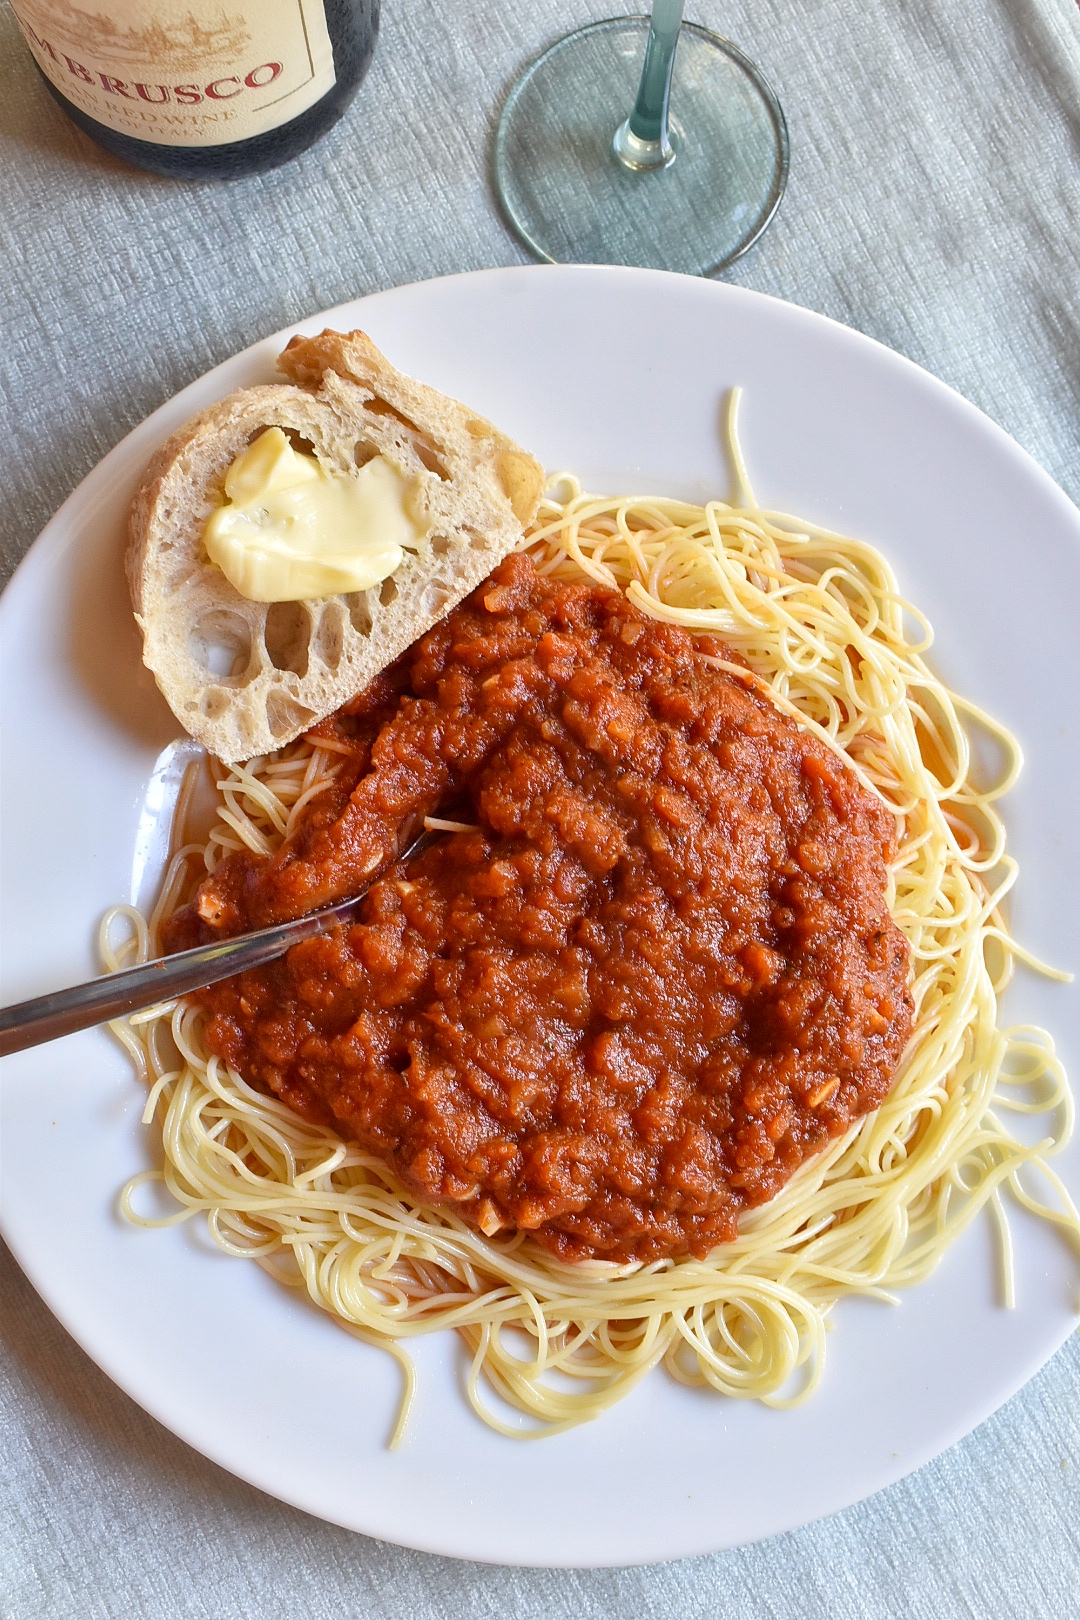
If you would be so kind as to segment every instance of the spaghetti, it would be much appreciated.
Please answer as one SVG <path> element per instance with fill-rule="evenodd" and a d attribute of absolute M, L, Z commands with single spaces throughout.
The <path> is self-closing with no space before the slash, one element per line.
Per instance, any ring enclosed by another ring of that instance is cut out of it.
<path fill-rule="evenodd" d="M 1049 1036 L 1034 1028 L 999 1029 L 996 999 L 1024 952 L 1008 937 L 1000 907 L 1017 874 L 995 803 L 1020 770 L 1020 749 L 1002 726 L 940 685 L 923 662 L 930 627 L 900 595 L 891 569 L 872 547 L 757 506 L 739 455 L 731 420 L 737 499 L 698 507 L 671 500 L 588 497 L 569 479 L 545 500 L 527 542 L 540 572 L 621 588 L 643 613 L 720 637 L 742 661 L 711 660 L 760 690 L 840 756 L 896 818 L 898 853 L 890 871 L 889 908 L 911 949 L 915 1032 L 886 1101 L 798 1171 L 771 1202 L 742 1215 L 737 1239 L 707 1256 L 628 1265 L 558 1259 L 522 1233 L 485 1237 L 445 1208 L 418 1208 L 383 1162 L 255 1089 L 204 1046 L 201 1013 L 181 1001 L 115 1025 L 150 1087 L 145 1120 L 161 1113 L 164 1167 L 136 1177 L 123 1192 L 123 1211 L 138 1224 L 159 1225 L 205 1211 L 217 1243 L 300 1288 L 358 1337 L 395 1353 L 407 1378 L 395 1439 L 405 1423 L 413 1377 L 405 1346 L 412 1336 L 454 1327 L 472 1351 L 468 1397 L 485 1422 L 510 1435 L 553 1433 L 596 1416 L 660 1362 L 675 1379 L 784 1407 L 809 1396 L 823 1374 L 826 1315 L 848 1293 L 884 1296 L 929 1274 L 949 1243 L 985 1207 L 1002 1233 L 1007 1302 L 1012 1289 L 1002 1191 L 1080 1240 L 1080 1215 L 1048 1162 L 1072 1131 L 1072 1100 Z M 333 747 L 312 740 L 217 775 L 218 815 L 208 838 L 178 847 L 150 922 L 126 907 L 133 936 L 117 951 L 103 934 L 108 965 L 153 953 L 157 927 L 230 850 L 272 851 L 337 772 Z M 971 729 L 988 732 L 1007 760 L 999 781 L 987 790 L 973 782 Z M 139 1185 L 160 1178 L 178 1204 L 174 1215 L 152 1220 L 135 1209 Z M 1028 1146 L 1006 1124 L 1008 1113 L 1047 1114 L 1044 1138 Z"/>

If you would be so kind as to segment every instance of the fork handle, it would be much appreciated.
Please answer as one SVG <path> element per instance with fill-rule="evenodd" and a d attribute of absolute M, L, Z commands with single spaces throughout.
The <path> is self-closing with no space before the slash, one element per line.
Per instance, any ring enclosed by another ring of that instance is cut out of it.
<path fill-rule="evenodd" d="M 352 919 L 368 889 L 388 868 L 374 874 L 356 896 L 300 918 L 147 962 L 71 987 L 0 1009 L 0 1056 L 7 1055 L 219 982 L 238 973 L 268 964 L 294 945 Z M 433 841 L 434 832 L 422 832 L 391 864 L 410 858 Z"/>

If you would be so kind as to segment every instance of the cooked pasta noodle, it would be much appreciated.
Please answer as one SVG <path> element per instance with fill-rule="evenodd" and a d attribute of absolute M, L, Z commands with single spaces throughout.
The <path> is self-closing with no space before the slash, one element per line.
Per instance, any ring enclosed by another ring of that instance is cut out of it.
<path fill-rule="evenodd" d="M 896 817 L 898 852 L 890 872 L 889 909 L 909 943 L 913 968 L 914 1034 L 886 1101 L 798 1171 L 774 1200 L 743 1215 L 737 1240 L 708 1256 L 632 1265 L 559 1261 L 523 1234 L 485 1238 L 446 1209 L 417 1207 L 383 1162 L 250 1086 L 202 1044 L 202 1012 L 179 1001 L 115 1025 L 150 1087 L 145 1119 L 161 1118 L 164 1167 L 134 1178 L 121 1199 L 128 1218 L 148 1226 L 205 1212 L 217 1243 L 300 1288 L 358 1337 L 395 1353 L 407 1378 L 395 1438 L 405 1422 L 412 1386 L 408 1339 L 453 1327 L 471 1351 L 468 1397 L 484 1421 L 508 1435 L 552 1433 L 594 1417 L 661 1362 L 674 1379 L 782 1407 L 809 1396 L 823 1374 L 827 1313 L 846 1294 L 886 1296 L 923 1278 L 980 1210 L 989 1209 L 1003 1238 L 1005 1300 L 1013 1297 L 1002 1192 L 1080 1240 L 1078 1210 L 1049 1164 L 1072 1130 L 1072 1100 L 1050 1037 L 1039 1028 L 999 1028 L 997 999 L 1017 961 L 1032 961 L 1009 936 L 1000 907 L 1017 874 L 996 805 L 1021 768 L 1018 744 L 996 721 L 943 687 L 922 660 L 931 638 L 925 619 L 901 596 L 889 565 L 871 546 L 756 504 L 739 453 L 731 419 L 737 503 L 591 497 L 565 478 L 545 500 L 528 542 L 540 570 L 621 588 L 644 613 L 721 637 L 739 660 L 709 660 L 757 687 L 840 755 Z M 157 925 L 231 849 L 272 850 L 337 770 L 333 748 L 299 741 L 275 756 L 217 773 L 218 815 L 209 839 L 177 848 L 152 919 L 119 907 L 103 931 L 108 966 L 153 952 Z M 989 788 L 974 781 L 971 732 L 989 734 L 1005 763 Z M 163 1179 L 177 1210 L 160 1220 L 138 1213 L 140 1184 Z M 1026 1145 L 1008 1125 L 1009 1114 L 1044 1115 L 1042 1138 Z M 131 938 L 114 949 L 110 923 L 120 913 L 132 920 Z"/>

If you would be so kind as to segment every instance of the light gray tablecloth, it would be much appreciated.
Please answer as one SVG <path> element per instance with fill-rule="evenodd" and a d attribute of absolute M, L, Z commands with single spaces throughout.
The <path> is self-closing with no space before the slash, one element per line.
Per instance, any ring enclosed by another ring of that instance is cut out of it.
<path fill-rule="evenodd" d="M 267 1499 L 192 1453 L 122 1396 L 59 1329 L 6 1254 L 2 1252 L 0 1612 L 6 1619 L 378 1616 L 692 1616 L 981 1617 L 1057 1620 L 1080 1613 L 1080 1344 L 1075 1339 L 987 1425 L 916 1475 L 847 1513 L 752 1549 L 646 1570 L 553 1573 L 489 1568 L 407 1552 L 332 1528 Z M 519 67 L 562 30 L 612 9 L 602 1 L 388 0 L 377 60 L 353 110 L 324 143 L 282 171 L 226 186 L 172 183 L 138 175 L 99 153 L 64 120 L 41 88 L 6 7 L 0 11 L 0 269 L 4 578 L 61 500 L 111 445 L 174 391 L 248 342 L 311 312 L 399 282 L 524 259 L 495 212 L 485 174 L 493 111 Z M 791 186 L 775 225 L 729 278 L 830 314 L 900 350 L 960 390 L 1015 436 L 1077 500 L 1080 495 L 1080 13 L 1070 0 L 690 0 L 689 16 L 737 40 L 765 69 L 782 98 L 792 133 Z"/>

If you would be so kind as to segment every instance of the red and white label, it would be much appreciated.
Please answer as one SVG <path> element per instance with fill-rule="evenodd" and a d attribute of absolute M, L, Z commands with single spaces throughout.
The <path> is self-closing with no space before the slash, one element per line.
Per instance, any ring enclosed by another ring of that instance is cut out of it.
<path fill-rule="evenodd" d="M 171 146 L 209 146 L 247 139 L 287 123 L 323 97 L 335 84 L 333 56 L 322 0 L 114 0 L 105 16 L 91 0 L 11 0 L 28 46 L 43 72 L 68 100 L 102 125 L 144 141 Z"/>

